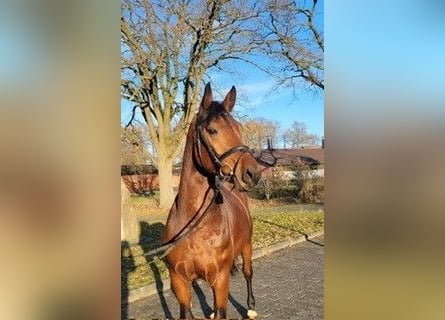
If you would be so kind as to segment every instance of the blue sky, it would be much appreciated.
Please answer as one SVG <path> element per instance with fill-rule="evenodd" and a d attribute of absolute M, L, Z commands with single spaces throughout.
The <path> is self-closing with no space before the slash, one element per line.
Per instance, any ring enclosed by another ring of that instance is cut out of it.
<path fill-rule="evenodd" d="M 261 116 L 269 119 L 278 121 L 283 129 L 290 128 L 293 122 L 298 121 L 305 122 L 310 133 L 314 133 L 321 137 L 324 136 L 324 97 L 323 93 L 315 94 L 311 92 L 296 92 L 295 98 L 291 89 L 285 89 L 276 92 L 275 94 L 262 99 L 256 106 L 254 113 L 255 116 Z"/>
<path fill-rule="evenodd" d="M 239 79 L 229 79 L 225 74 L 214 74 L 215 86 L 222 86 L 217 82 L 221 80 L 223 87 L 215 97 L 216 100 L 221 100 L 232 84 L 236 86 L 239 98 L 237 102 L 238 114 L 250 118 L 264 117 L 264 118 L 277 121 L 280 125 L 282 129 L 290 128 L 293 122 L 298 121 L 306 123 L 309 132 L 314 133 L 321 137 L 324 136 L 324 96 L 323 92 L 306 91 L 302 89 L 294 93 L 292 89 L 288 88 L 281 88 L 274 90 L 274 83 L 272 79 L 256 69 L 248 68 Z"/>

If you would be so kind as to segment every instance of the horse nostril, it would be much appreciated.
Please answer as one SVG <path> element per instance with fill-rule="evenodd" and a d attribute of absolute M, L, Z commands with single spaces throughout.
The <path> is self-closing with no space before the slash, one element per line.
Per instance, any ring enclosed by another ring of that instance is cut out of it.
<path fill-rule="evenodd" d="M 254 176 L 254 174 L 251 170 L 247 169 L 246 169 L 244 173 L 244 181 L 249 183 L 253 182 L 255 174 Z"/>

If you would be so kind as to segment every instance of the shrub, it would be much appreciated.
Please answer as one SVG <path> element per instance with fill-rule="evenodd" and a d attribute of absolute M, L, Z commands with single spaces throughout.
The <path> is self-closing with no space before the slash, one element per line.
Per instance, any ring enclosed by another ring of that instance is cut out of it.
<path fill-rule="evenodd" d="M 300 164 L 295 166 L 286 168 L 280 167 L 276 167 L 269 170 L 264 173 L 261 180 L 255 188 L 249 193 L 249 197 L 260 200 L 269 200 L 276 199 L 287 202 L 320 203 L 324 203 L 324 182 L 323 178 L 314 174 L 310 166 L 304 164 Z"/>
<path fill-rule="evenodd" d="M 289 180 L 285 178 L 285 171 L 281 168 L 273 168 L 263 173 L 261 180 L 258 184 L 249 194 L 250 197 L 261 200 L 270 200 L 274 198 L 286 197 L 290 197 L 294 196 L 292 190 L 292 186 Z"/>
<path fill-rule="evenodd" d="M 293 168 L 294 176 L 293 182 L 296 187 L 296 195 L 302 202 L 307 203 L 324 203 L 324 181 L 323 177 L 318 176 L 314 175 L 312 171 L 310 166 L 302 164 L 298 165 Z"/>
<path fill-rule="evenodd" d="M 310 177 L 301 181 L 299 188 L 297 190 L 297 197 L 303 201 L 301 202 L 308 203 L 324 203 L 324 185 L 322 177 Z"/>

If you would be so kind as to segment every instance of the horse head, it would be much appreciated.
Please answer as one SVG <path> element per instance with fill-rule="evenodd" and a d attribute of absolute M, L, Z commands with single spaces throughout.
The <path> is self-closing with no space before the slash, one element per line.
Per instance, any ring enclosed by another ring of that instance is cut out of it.
<path fill-rule="evenodd" d="M 196 122 L 197 146 L 195 149 L 201 166 L 206 172 L 214 174 L 233 183 L 236 189 L 240 191 L 247 191 L 252 189 L 259 181 L 263 168 L 256 160 L 251 153 L 249 147 L 243 144 L 242 135 L 242 128 L 240 123 L 234 119 L 231 113 L 234 107 L 236 98 L 236 90 L 233 86 L 222 102 L 213 101 L 211 86 L 207 83 L 205 90 L 199 109 Z"/>

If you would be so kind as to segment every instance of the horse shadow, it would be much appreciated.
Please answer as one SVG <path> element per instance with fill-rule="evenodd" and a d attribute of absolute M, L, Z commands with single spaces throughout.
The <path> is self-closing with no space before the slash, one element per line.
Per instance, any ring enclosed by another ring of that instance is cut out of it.
<path fill-rule="evenodd" d="M 133 255 L 130 248 L 130 244 L 126 241 L 121 241 L 121 319 L 128 319 L 128 301 L 129 289 L 128 284 L 129 274 L 134 271 L 136 267 Z"/>
<path fill-rule="evenodd" d="M 165 229 L 165 225 L 159 222 L 151 224 L 145 221 L 140 221 L 140 231 L 139 244 L 145 254 L 149 251 L 161 246 L 162 242 L 162 236 Z M 157 291 L 162 308 L 166 318 L 173 318 L 171 311 L 168 306 L 166 299 L 164 295 L 164 286 L 162 278 L 161 272 L 158 267 L 153 261 L 153 257 L 146 257 L 148 265 L 150 269 L 153 274 Z"/>

